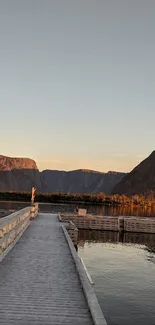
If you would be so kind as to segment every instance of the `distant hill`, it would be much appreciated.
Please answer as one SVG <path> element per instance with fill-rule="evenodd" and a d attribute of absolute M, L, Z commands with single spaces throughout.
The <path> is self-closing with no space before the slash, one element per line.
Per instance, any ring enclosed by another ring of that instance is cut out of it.
<path fill-rule="evenodd" d="M 79 169 L 80 170 L 68 171 L 46 170 L 41 173 L 41 180 L 45 191 L 50 192 L 73 193 L 98 193 L 103 192 L 109 194 L 114 186 L 126 175 L 125 173 L 113 172 L 103 173 L 95 171 L 83 169 L 85 170 Z"/>
<path fill-rule="evenodd" d="M 142 194 L 149 193 L 147 192 L 151 191 L 155 192 L 155 151 L 153 151 L 150 156 L 145 159 L 128 174 L 118 183 L 116 185 L 113 189 L 112 192 L 114 194 L 123 194 L 127 195 Z"/>

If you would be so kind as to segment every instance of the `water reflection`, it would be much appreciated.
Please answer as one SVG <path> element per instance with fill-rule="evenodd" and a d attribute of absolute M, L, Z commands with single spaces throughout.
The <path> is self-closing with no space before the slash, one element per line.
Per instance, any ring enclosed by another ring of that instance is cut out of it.
<path fill-rule="evenodd" d="M 138 244 L 145 245 L 148 252 L 152 252 L 155 253 L 155 234 L 137 233 L 124 233 L 120 234 L 119 232 L 106 231 L 90 230 L 79 230 L 78 235 L 78 246 L 83 248 L 86 243 L 114 243 L 125 243 Z"/>
<path fill-rule="evenodd" d="M 137 207 L 130 206 L 128 207 L 118 206 L 120 207 L 100 206 L 95 205 L 77 204 L 53 204 L 49 203 L 49 204 L 40 203 L 39 206 L 41 211 L 44 212 L 58 213 L 59 212 L 71 212 L 75 211 L 76 207 L 83 208 L 87 209 L 88 213 L 97 215 L 108 216 L 116 216 L 120 215 L 131 216 L 146 216 L 155 217 L 155 208 Z M 0 201 L 0 209 L 12 210 L 17 209 L 17 210 L 27 206 L 30 205 L 30 202 L 11 202 L 7 201 L 7 202 Z"/>
<path fill-rule="evenodd" d="M 155 234 L 148 234 L 126 233 L 120 237 L 119 232 L 87 230 L 84 231 L 80 230 L 78 240 L 78 253 L 82 258 L 95 284 L 94 288 L 96 292 L 99 302 L 107 321 L 108 325 L 132 325 L 136 324 L 145 325 L 155 325 L 155 311 L 154 307 L 155 297 L 155 286 L 154 282 L 155 262 Z"/>
<path fill-rule="evenodd" d="M 121 206 L 117 207 L 117 206 L 112 207 L 108 206 L 92 206 L 87 210 L 95 214 L 109 216 L 116 216 L 120 215 L 131 216 L 142 216 L 151 217 L 155 217 L 155 207 L 150 208 L 146 207 L 142 207 L 128 206 Z"/>
<path fill-rule="evenodd" d="M 4 210 L 11 211 L 22 209 L 30 205 L 30 203 L 28 202 L 18 202 L 4 201 L 0 201 L 0 210 Z"/>

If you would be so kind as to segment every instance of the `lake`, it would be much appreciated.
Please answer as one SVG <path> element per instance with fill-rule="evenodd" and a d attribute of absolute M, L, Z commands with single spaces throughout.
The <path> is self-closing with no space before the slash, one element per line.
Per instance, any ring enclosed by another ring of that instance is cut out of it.
<path fill-rule="evenodd" d="M 126 234 L 124 238 L 119 237 L 119 233 L 98 231 L 79 231 L 79 240 L 78 251 L 79 255 L 83 260 L 95 284 L 94 287 L 97 297 L 106 319 L 109 325 L 133 325 L 137 324 L 144 325 L 155 325 L 155 235 L 139 234 Z"/>
<path fill-rule="evenodd" d="M 134 207 L 118 207 L 102 206 L 83 204 L 54 204 L 48 203 L 50 204 L 44 203 L 40 203 L 39 205 L 40 211 L 45 212 L 51 212 L 55 213 L 62 212 L 73 212 L 77 207 L 82 208 L 86 208 L 88 212 L 88 213 L 93 214 L 105 216 L 116 216 L 120 215 L 133 216 L 148 216 L 155 217 L 155 206 L 154 208 Z M 30 205 L 30 203 L 20 202 L 0 201 L 0 209 L 9 210 L 23 209 L 24 207 Z"/>
<path fill-rule="evenodd" d="M 79 231 L 78 242 L 78 251 L 79 255 L 83 260 L 95 284 L 94 288 L 104 314 L 109 325 L 155 325 L 155 235 L 147 234 L 134 234 L 128 233 L 121 237 L 117 232 L 97 231 Z M 78 207 L 86 207 L 89 213 L 101 215 L 145 215 L 155 216 L 154 211 L 139 209 L 128 209 L 113 208 L 98 206 L 78 205 Z M 40 204 L 40 210 L 44 212 L 70 212 L 74 211 L 77 205 L 73 204 Z M 16 202 L 0 202 L 0 209 L 8 211 L 17 210 L 29 205 L 28 203 Z"/>

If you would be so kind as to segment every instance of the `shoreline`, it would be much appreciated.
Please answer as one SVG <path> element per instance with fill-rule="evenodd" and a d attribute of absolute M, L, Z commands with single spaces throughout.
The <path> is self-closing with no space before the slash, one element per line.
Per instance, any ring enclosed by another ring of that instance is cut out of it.
<path fill-rule="evenodd" d="M 146 197 L 145 199 L 137 195 L 135 199 L 135 196 L 131 197 L 115 195 L 106 195 L 102 193 L 98 194 L 78 194 L 56 193 L 36 193 L 35 201 L 41 204 L 64 204 L 84 205 L 101 206 L 112 207 L 137 208 L 150 209 L 155 206 L 155 200 L 150 200 Z M 14 202 L 31 203 L 31 192 L 0 192 L 0 201 L 6 202 L 10 201 Z"/>

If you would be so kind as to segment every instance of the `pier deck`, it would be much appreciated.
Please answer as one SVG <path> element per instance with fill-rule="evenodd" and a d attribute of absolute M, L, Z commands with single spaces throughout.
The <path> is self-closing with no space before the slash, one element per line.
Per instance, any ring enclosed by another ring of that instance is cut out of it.
<path fill-rule="evenodd" d="M 56 215 L 46 214 L 38 214 L 37 218 L 33 220 L 13 249 L 7 255 L 0 264 L 0 324 L 15 325 L 74 325 L 83 325 L 94 324 L 91 314 L 89 310 L 76 267 L 67 241 L 61 223 Z"/>

